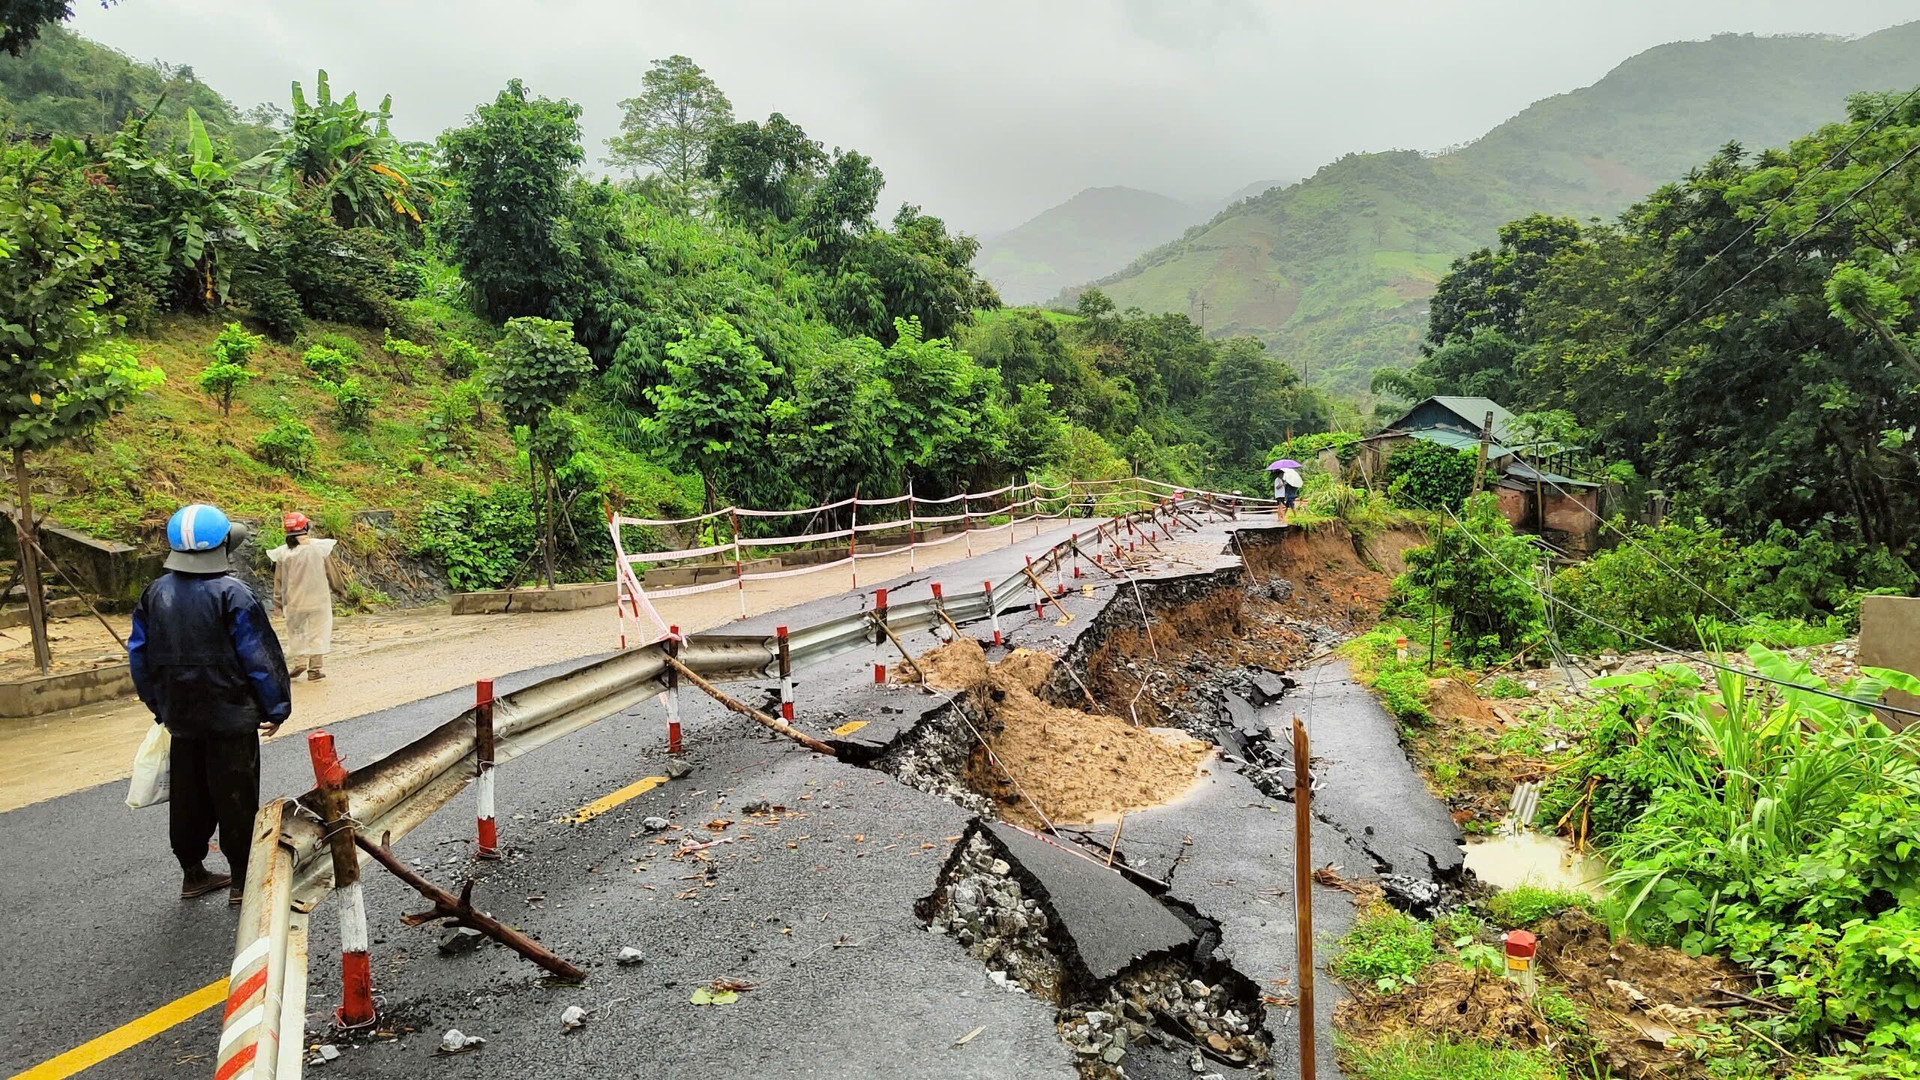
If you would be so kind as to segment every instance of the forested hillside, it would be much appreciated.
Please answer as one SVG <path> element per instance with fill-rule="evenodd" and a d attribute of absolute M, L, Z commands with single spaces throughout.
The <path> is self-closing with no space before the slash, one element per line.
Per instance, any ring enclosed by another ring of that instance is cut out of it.
<path fill-rule="evenodd" d="M 687 57 L 658 60 L 637 84 L 610 152 L 623 178 L 588 179 L 577 103 L 547 98 L 516 80 L 431 144 L 403 144 L 388 131 L 394 103 L 330 84 L 325 72 L 296 81 L 286 107 L 242 114 L 186 72 L 145 66 L 53 29 L 19 59 L 0 59 L 14 135 L 0 161 L 11 322 L 47 330 L 8 342 L 8 444 L 24 452 L 37 502 L 57 519 L 106 536 L 153 544 L 171 509 L 200 498 L 261 521 L 300 507 L 354 543 L 353 511 L 392 510 L 407 550 L 441 562 L 456 588 L 502 584 L 544 538 L 562 574 L 605 574 L 604 506 L 677 513 L 731 503 L 773 508 L 914 490 L 931 497 L 1004 484 L 1012 475 L 1113 477 L 1140 463 L 1181 481 L 1249 468 L 1286 431 L 1324 426 L 1329 410 L 1253 340 L 1209 341 L 1183 316 L 1124 317 L 1091 295 L 1079 319 L 1007 311 L 971 267 L 978 244 L 916 205 L 879 217 L 882 170 L 856 150 L 827 151 L 786 115 L 741 121 L 720 89 Z"/>
<path fill-rule="evenodd" d="M 1290 188 L 1272 191 L 1222 212 L 1207 227 L 1146 255 L 1098 284 L 1121 306 L 1204 316 L 1210 332 L 1256 335 L 1315 384 L 1342 391 L 1363 391 L 1372 368 L 1411 363 L 1425 323 L 1428 298 L 1453 259 L 1494 241 L 1499 224 L 1532 211 L 1607 218 L 1732 140 L 1752 147 L 1776 145 L 1843 115 L 1844 101 L 1853 91 L 1910 86 L 1920 81 L 1920 22 L 1855 39 L 1729 35 L 1650 49 L 1622 64 L 1593 86 L 1538 102 L 1466 148 L 1434 157 L 1410 151 L 1349 155 Z"/>

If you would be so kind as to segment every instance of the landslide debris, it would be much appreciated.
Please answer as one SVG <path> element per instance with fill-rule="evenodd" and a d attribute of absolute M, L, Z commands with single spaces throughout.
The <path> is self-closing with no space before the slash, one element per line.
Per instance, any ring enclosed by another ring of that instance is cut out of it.
<path fill-rule="evenodd" d="M 982 719 L 978 726 L 986 742 L 969 753 L 961 774 L 967 788 L 989 797 L 998 816 L 1029 826 L 1097 823 L 1127 811 L 1163 804 L 1186 792 L 1198 778 L 1212 747 L 1180 732 L 1148 730 L 1113 715 L 1050 704 L 1039 695 L 1056 663 L 1050 655 L 1021 649 L 991 665 L 979 643 L 963 637 L 922 655 L 917 662 L 931 688 L 965 695 Z M 894 677 L 911 678 L 902 665 Z"/>

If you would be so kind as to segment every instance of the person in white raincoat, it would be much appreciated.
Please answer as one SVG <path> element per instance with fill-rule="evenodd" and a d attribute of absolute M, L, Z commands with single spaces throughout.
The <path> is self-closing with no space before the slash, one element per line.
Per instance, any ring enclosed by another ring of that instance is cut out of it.
<path fill-rule="evenodd" d="M 287 513 L 282 520 L 287 543 L 267 552 L 274 565 L 274 599 L 286 618 L 285 651 L 293 677 L 305 671 L 310 682 L 325 678 L 322 667 L 325 654 L 330 651 L 333 595 L 340 587 L 339 572 L 331 558 L 337 540 L 311 538 L 311 521 L 298 511 Z"/>

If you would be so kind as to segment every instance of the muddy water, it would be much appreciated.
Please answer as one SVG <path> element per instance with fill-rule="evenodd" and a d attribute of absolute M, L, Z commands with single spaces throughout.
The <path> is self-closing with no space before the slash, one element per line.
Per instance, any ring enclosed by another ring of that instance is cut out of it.
<path fill-rule="evenodd" d="M 1582 892 L 1597 897 L 1603 896 L 1601 882 L 1610 869 L 1600 856 L 1575 854 L 1565 839 L 1529 831 L 1516 835 L 1495 836 L 1469 842 L 1465 848 L 1465 866 L 1483 882 L 1504 889 L 1523 884 Z"/>

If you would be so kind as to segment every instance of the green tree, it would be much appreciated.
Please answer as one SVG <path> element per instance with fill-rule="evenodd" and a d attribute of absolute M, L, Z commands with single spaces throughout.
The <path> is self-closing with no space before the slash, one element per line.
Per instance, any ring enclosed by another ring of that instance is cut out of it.
<path fill-rule="evenodd" d="M 1004 474 L 1007 423 L 1001 403 L 1005 393 L 998 373 L 981 366 L 945 339 L 927 339 L 916 320 L 899 320 L 895 327 L 895 340 L 881 356 L 880 374 L 890 392 L 877 405 L 881 444 L 890 462 L 897 462 L 902 473 L 897 491 L 917 476 L 916 491 L 930 492 Z"/>
<path fill-rule="evenodd" d="M 877 419 L 885 410 L 884 398 L 892 392 L 878 374 L 882 349 L 870 338 L 841 339 L 808 361 L 795 378 L 791 393 L 769 404 L 770 445 L 786 477 L 807 503 L 830 502 L 855 491 L 878 492 L 897 474 L 879 443 Z"/>
<path fill-rule="evenodd" d="M 531 97 L 520 80 L 513 79 L 491 104 L 479 106 L 470 125 L 445 131 L 439 141 L 456 194 L 445 228 L 449 245 L 483 310 L 497 318 L 551 315 L 575 285 L 576 250 L 567 243 L 564 222 L 571 200 L 570 178 L 582 159 L 579 123 L 580 107 L 570 101 Z"/>
<path fill-rule="evenodd" d="M 506 321 L 502 340 L 486 373 L 490 391 L 510 429 L 525 429 L 530 481 L 537 525 L 541 526 L 547 586 L 553 587 L 557 539 L 555 513 L 555 468 L 573 455 L 572 442 L 546 429 L 555 426 L 556 411 L 574 394 L 594 368 L 588 351 L 573 340 L 569 324 L 535 317 L 519 317 Z"/>
<path fill-rule="evenodd" d="M 13 56 L 21 56 L 47 26 L 66 21 L 72 17 L 72 0 L 0 0 L 0 48 Z M 101 0 L 101 7 L 105 8 L 118 0 Z"/>
<path fill-rule="evenodd" d="M 656 412 L 643 422 L 642 429 L 673 464 L 695 471 L 702 479 L 705 510 L 716 509 L 721 488 L 763 467 L 768 424 L 769 380 L 777 370 L 726 320 L 717 316 L 669 347 L 665 381 L 646 390 Z"/>
<path fill-rule="evenodd" d="M 1206 408 L 1217 455 L 1226 471 L 1247 472 L 1266 463 L 1255 461 L 1263 451 L 1286 437 L 1289 429 L 1299 434 L 1325 427 L 1325 411 L 1313 412 L 1317 401 L 1303 394 L 1298 375 L 1290 367 L 1266 353 L 1264 344 L 1255 338 L 1235 338 L 1223 343 L 1209 373 Z"/>
<path fill-rule="evenodd" d="M 4 423 L 4 446 L 12 452 L 21 568 L 28 596 L 35 661 L 44 672 L 50 665 L 27 456 L 89 432 L 144 388 L 160 381 L 161 372 L 141 367 L 130 349 L 100 348 L 113 326 L 105 312 L 111 282 L 106 269 L 115 255 L 113 242 L 102 237 L 94 225 L 68 212 L 69 200 L 55 177 L 78 163 L 81 147 L 58 139 L 45 152 L 17 145 L 0 154 L 0 328 L 0 423 Z"/>
<path fill-rule="evenodd" d="M 703 167 L 703 177 L 715 185 L 717 203 L 724 212 L 750 222 L 770 221 L 783 223 L 795 217 L 828 159 L 820 144 L 809 139 L 803 129 L 776 112 L 770 115 L 764 125 L 751 121 L 723 125 L 711 141 Z"/>
<path fill-rule="evenodd" d="M 1050 402 L 1052 388 L 1043 381 L 1020 386 L 1017 399 L 1008 411 L 1007 455 L 1010 466 L 1022 472 L 1030 473 L 1055 463 L 1067 449 L 1068 421 Z"/>
<path fill-rule="evenodd" d="M 187 109 L 185 147 L 153 147 L 146 120 L 132 121 L 115 136 L 99 165 L 121 206 L 132 209 L 135 226 L 126 239 L 151 253 L 159 271 L 172 277 L 167 287 L 179 300 L 211 310 L 227 302 L 238 247 L 254 250 L 260 248 L 260 215 L 273 198 L 240 182 L 235 169 L 216 149 L 196 109 Z"/>
<path fill-rule="evenodd" d="M 649 172 L 656 174 L 667 192 L 679 200 L 697 207 L 703 200 L 708 147 L 723 128 L 732 123 L 732 106 L 718 86 L 690 59 L 678 54 L 654 62 L 643 78 L 643 94 L 618 103 L 623 111 L 620 134 L 606 141 L 609 149 L 607 162 L 636 176 Z"/>

